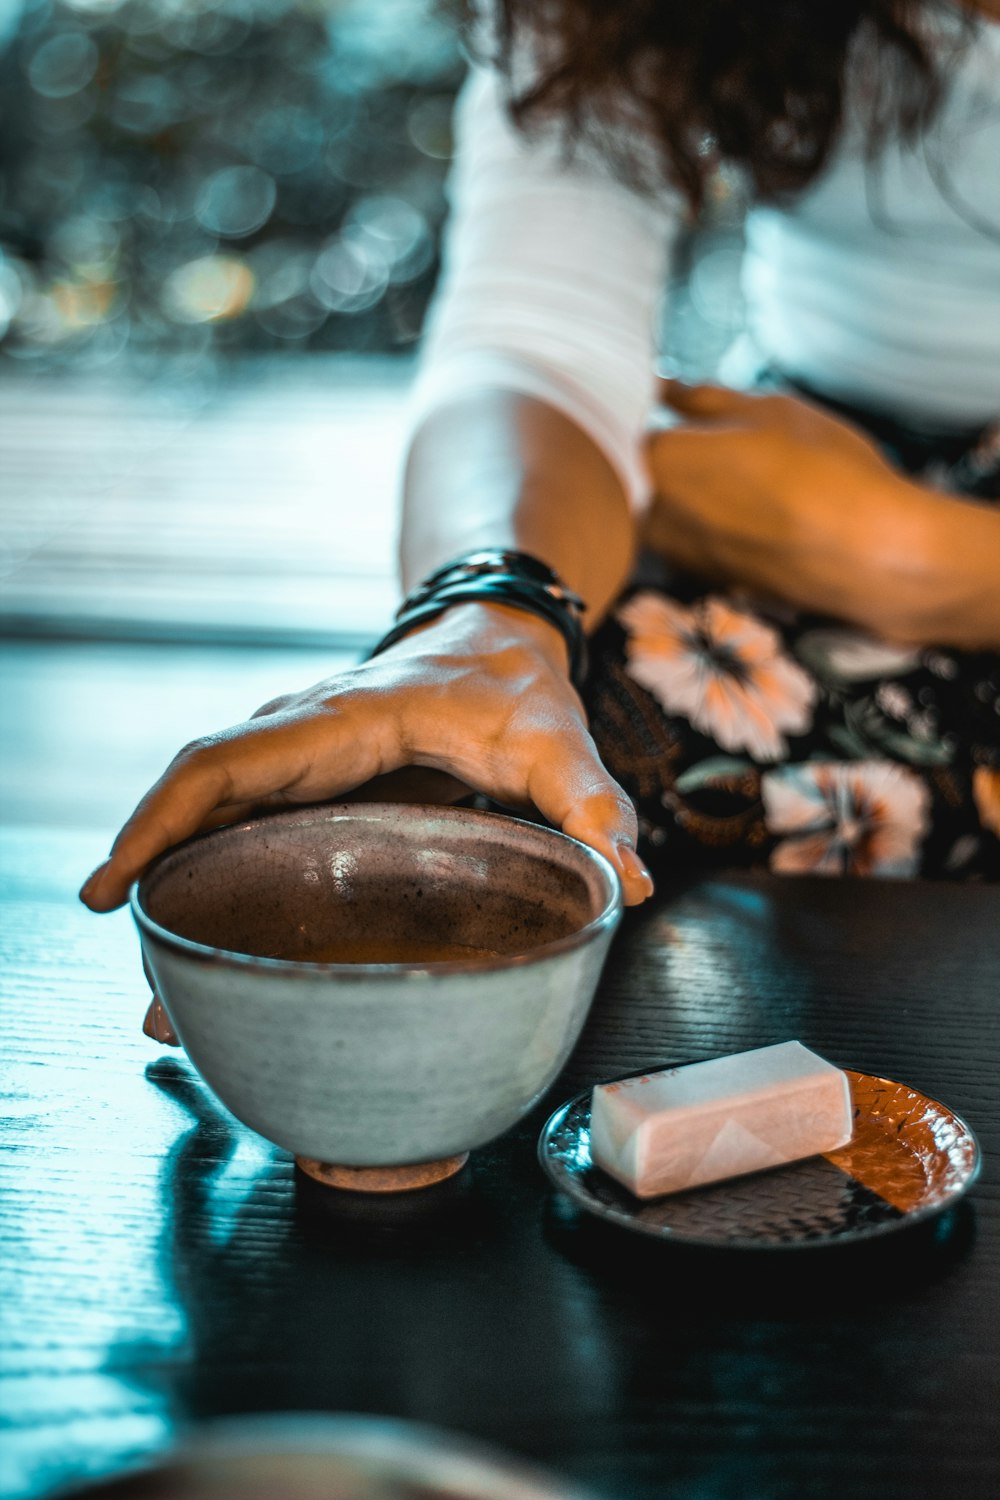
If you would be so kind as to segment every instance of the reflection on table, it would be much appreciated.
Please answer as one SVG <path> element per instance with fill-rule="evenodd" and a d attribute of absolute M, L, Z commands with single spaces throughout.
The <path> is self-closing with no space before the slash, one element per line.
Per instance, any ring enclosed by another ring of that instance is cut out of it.
<path fill-rule="evenodd" d="M 333 1193 L 295 1174 L 290 1158 L 253 1136 L 217 1106 L 182 1057 L 166 1056 L 139 1032 L 146 994 L 129 917 L 95 920 L 75 904 L 75 889 L 94 843 L 89 832 L 27 829 L 6 834 L 6 1207 L 2 1278 L 6 1492 L 19 1500 L 45 1495 L 58 1481 L 106 1471 L 218 1415 L 292 1411 L 386 1413 L 486 1441 L 613 1500 L 719 1496 L 984 1496 L 995 1491 L 1000 1282 L 996 988 L 1000 943 L 1000 894 L 991 889 L 734 877 L 666 890 L 624 924 L 583 1037 L 557 1086 L 524 1125 L 477 1152 L 461 1176 L 425 1193 L 378 1201 Z M 535 1159 L 536 1137 L 549 1111 L 596 1080 L 794 1038 L 838 1064 L 893 1077 L 946 1102 L 972 1123 L 984 1149 L 984 1173 L 965 1208 L 919 1234 L 891 1237 L 867 1254 L 803 1251 L 776 1259 L 651 1247 L 592 1219 L 550 1188 Z"/>

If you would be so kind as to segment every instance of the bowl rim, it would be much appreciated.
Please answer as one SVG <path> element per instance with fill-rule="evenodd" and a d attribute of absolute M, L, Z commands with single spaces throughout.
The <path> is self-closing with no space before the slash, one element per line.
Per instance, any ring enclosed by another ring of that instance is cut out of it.
<path fill-rule="evenodd" d="M 140 934 L 146 934 L 189 959 L 241 971 L 249 968 L 286 976 L 326 974 L 376 981 L 393 974 L 459 975 L 530 966 L 584 946 L 606 928 L 617 926 L 624 909 L 620 879 L 610 861 L 599 851 L 557 829 L 500 812 L 449 805 L 371 801 L 317 803 L 265 812 L 255 817 L 201 832 L 161 852 L 130 887 L 129 905 Z M 321 811 L 351 813 L 393 811 L 397 816 L 402 808 L 425 811 L 456 820 L 497 820 L 527 828 L 580 849 L 606 878 L 610 893 L 602 909 L 583 926 L 565 936 L 537 946 L 521 954 L 501 955 L 495 958 L 394 963 L 326 963 L 246 954 L 187 938 L 158 923 L 142 906 L 145 884 L 161 865 L 184 849 L 233 830 L 251 830 L 272 822 L 309 821 L 309 814 Z"/>

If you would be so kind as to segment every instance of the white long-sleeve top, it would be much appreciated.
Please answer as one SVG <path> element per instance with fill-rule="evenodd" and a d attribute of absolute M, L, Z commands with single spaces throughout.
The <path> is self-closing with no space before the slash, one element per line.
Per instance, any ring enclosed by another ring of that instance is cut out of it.
<path fill-rule="evenodd" d="M 789 208 L 757 207 L 748 214 L 743 272 L 747 330 L 761 358 L 824 393 L 942 429 L 974 424 L 1000 415 L 1000 24 L 981 21 L 947 73 L 947 97 L 924 138 L 911 146 L 892 140 L 874 163 L 866 158 L 864 131 L 850 121 L 828 166 Z M 473 67 L 456 103 L 456 156 L 449 185 L 451 207 L 441 277 L 425 332 L 412 419 L 464 393 L 497 386 L 540 397 L 570 416 L 609 456 L 634 503 L 642 505 L 648 488 L 638 446 L 651 399 L 658 310 L 683 209 L 673 193 L 645 196 L 615 180 L 608 169 L 579 153 L 568 162 L 552 135 L 523 136 L 507 120 L 496 75 Z"/>

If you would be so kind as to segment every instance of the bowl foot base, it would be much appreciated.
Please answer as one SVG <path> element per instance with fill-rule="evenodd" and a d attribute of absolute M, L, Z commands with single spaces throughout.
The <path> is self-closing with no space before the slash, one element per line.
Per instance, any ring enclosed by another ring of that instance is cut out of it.
<path fill-rule="evenodd" d="M 459 1172 L 468 1159 L 469 1153 L 465 1152 L 454 1156 L 433 1161 L 399 1166 L 358 1167 L 329 1163 L 296 1155 L 296 1164 L 306 1175 L 327 1186 L 363 1193 L 389 1193 L 411 1191 L 443 1181 Z"/>

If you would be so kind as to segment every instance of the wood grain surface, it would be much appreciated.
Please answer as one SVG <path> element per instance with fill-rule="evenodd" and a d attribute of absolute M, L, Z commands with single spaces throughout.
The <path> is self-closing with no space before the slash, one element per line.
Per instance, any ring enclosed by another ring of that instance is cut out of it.
<path fill-rule="evenodd" d="M 987 888 L 732 877 L 662 892 L 620 932 L 589 1024 L 561 1080 L 527 1122 L 474 1156 L 458 1179 L 422 1194 L 383 1202 L 332 1193 L 297 1175 L 288 1156 L 256 1138 L 218 1107 L 184 1061 L 140 1035 L 146 992 L 128 916 L 95 919 L 76 904 L 75 889 L 96 853 L 92 828 L 9 826 L 3 841 L 3 1191 L 0 1358 L 5 1497 L 41 1497 L 66 1480 L 105 1473 L 217 1415 L 298 1410 L 375 1412 L 419 1419 L 539 1461 L 609 1500 L 776 1500 L 878 1495 L 881 1500 L 995 1496 L 1000 1486 L 997 1423 L 1000 1370 L 1000 892 Z M 930 1232 L 893 1236 L 876 1247 L 746 1257 L 651 1246 L 584 1217 L 549 1187 L 534 1158 L 538 1130 L 555 1105 L 595 1080 L 796 1037 L 839 1064 L 895 1077 L 947 1102 L 974 1126 L 984 1150 L 984 1171 L 965 1208 Z"/>

